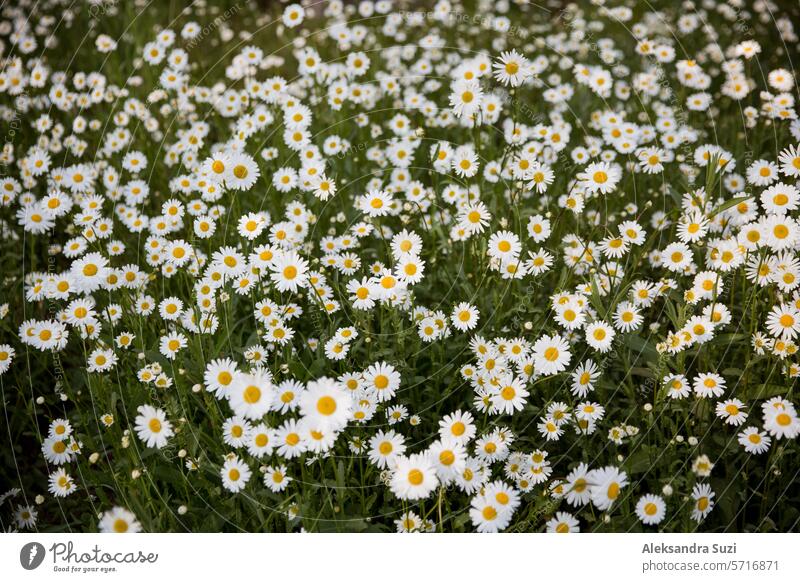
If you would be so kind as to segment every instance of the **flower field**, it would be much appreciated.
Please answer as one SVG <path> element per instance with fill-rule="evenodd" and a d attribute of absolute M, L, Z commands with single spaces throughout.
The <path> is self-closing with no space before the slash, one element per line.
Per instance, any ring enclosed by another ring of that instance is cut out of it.
<path fill-rule="evenodd" d="M 783 532 L 800 530 L 798 379 L 800 372 L 800 121 L 797 117 L 800 5 L 766 0 L 541 2 L 470 0 L 341 2 L 24 0 L 0 7 L 0 434 L 0 523 L 5 531 L 86 532 L 657 532 Z"/>

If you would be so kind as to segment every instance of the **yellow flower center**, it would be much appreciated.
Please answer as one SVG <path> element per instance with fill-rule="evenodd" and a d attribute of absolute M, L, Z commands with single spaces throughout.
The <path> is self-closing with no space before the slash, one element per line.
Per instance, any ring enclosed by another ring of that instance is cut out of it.
<path fill-rule="evenodd" d="M 408 474 L 408 479 L 409 483 L 415 486 L 418 486 L 422 484 L 424 480 L 424 476 L 422 472 L 418 469 L 412 469 Z"/>
<path fill-rule="evenodd" d="M 261 396 L 261 389 L 254 385 L 249 385 L 245 390 L 243 396 L 244 401 L 249 404 L 255 404 L 260 400 Z"/>
<path fill-rule="evenodd" d="M 318 400 L 317 405 L 317 410 L 320 414 L 328 416 L 333 414 L 337 410 L 337 405 L 335 399 L 330 396 L 323 396 Z"/>

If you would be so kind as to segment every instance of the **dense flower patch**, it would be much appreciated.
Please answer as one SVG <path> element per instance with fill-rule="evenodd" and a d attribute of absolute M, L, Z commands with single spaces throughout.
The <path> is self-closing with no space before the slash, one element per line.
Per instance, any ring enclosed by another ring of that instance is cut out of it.
<path fill-rule="evenodd" d="M 6 2 L 0 14 L 0 124 L 4 138 L 0 169 L 1 297 L 0 380 L 3 401 L 0 518 L 5 529 L 96 531 L 787 531 L 800 524 L 797 394 L 800 317 L 800 122 L 797 117 L 798 8 L 740 1 L 530 3 L 501 1 L 248 3 L 197 2 L 178 13 L 170 2 Z"/>

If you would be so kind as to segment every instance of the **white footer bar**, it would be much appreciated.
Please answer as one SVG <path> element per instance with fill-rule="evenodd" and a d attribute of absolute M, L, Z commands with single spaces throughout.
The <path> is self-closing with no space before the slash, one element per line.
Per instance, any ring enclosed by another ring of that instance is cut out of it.
<path fill-rule="evenodd" d="M 200 574 L 203 580 L 232 580 L 251 575 L 270 581 L 312 580 L 356 582 L 362 580 L 386 582 L 437 579 L 470 581 L 492 579 L 528 580 L 550 579 L 567 580 L 593 579 L 636 580 L 642 579 L 701 580 L 800 580 L 800 534 L 574 534 L 570 535 L 514 534 L 489 535 L 469 534 L 167 534 L 112 535 L 92 534 L 7 534 L 0 536 L 0 571 L 4 580 L 105 580 L 126 581 L 191 579 Z"/>

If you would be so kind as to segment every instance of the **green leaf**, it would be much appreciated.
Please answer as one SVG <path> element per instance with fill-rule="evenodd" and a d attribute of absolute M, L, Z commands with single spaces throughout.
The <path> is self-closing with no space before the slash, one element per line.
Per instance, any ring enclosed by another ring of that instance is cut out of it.
<path fill-rule="evenodd" d="M 767 399 L 776 396 L 783 396 L 787 394 L 790 388 L 788 385 L 770 384 L 755 384 L 746 387 L 743 392 L 739 392 L 740 398 L 752 400 Z"/>
<path fill-rule="evenodd" d="M 713 217 L 722 212 L 748 199 L 750 197 L 745 196 L 741 197 L 736 197 L 726 201 L 719 205 L 715 208 L 711 210 L 709 214 L 709 218 Z"/>
<path fill-rule="evenodd" d="M 659 354 L 653 345 L 648 341 L 635 334 L 627 334 L 623 336 L 623 344 L 635 351 L 639 355 L 649 362 L 658 360 Z"/>

